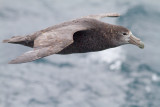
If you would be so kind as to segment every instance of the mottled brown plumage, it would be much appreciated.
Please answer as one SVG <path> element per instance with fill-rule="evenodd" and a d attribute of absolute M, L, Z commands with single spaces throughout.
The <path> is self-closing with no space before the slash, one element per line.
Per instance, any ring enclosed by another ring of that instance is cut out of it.
<path fill-rule="evenodd" d="M 137 45 L 142 48 L 144 47 L 143 43 L 137 38 L 133 36 L 131 32 L 128 29 L 121 26 L 114 25 L 102 22 L 97 19 L 99 19 L 105 17 L 115 17 L 120 16 L 117 14 L 102 14 L 98 15 L 92 15 L 73 20 L 71 21 L 65 22 L 61 24 L 53 26 L 43 30 L 37 32 L 31 35 L 24 36 L 15 36 L 10 39 L 2 41 L 5 42 L 17 44 L 20 44 L 34 48 L 34 50 L 25 53 L 14 60 L 13 59 L 10 63 L 16 64 L 17 63 L 23 63 L 31 61 L 48 56 L 52 54 L 64 54 L 81 53 L 99 51 L 110 48 L 116 47 L 124 44 L 131 43 Z"/>
<path fill-rule="evenodd" d="M 60 52 L 59 53 L 59 54 L 63 54 L 80 53 L 84 53 L 89 52 L 100 51 L 106 49 L 115 47 L 119 45 L 121 45 L 116 43 L 116 40 L 119 40 L 118 32 L 115 32 L 119 29 L 120 30 L 121 28 L 121 31 L 124 30 L 124 32 L 128 31 L 128 30 L 122 27 L 119 27 L 115 25 L 112 25 L 101 22 L 97 22 L 97 20 L 91 20 L 91 19 L 88 21 L 93 21 L 95 25 L 92 26 L 96 26 L 90 29 L 82 31 L 77 31 L 79 32 L 74 33 L 73 38 L 74 42 L 70 45 L 64 49 Z"/>

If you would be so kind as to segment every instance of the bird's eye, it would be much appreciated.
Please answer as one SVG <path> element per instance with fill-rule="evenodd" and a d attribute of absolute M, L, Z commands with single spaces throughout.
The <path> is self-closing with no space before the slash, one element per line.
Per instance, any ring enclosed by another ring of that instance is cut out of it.
<path fill-rule="evenodd" d="M 127 33 L 123 33 L 123 35 L 127 35 Z"/>

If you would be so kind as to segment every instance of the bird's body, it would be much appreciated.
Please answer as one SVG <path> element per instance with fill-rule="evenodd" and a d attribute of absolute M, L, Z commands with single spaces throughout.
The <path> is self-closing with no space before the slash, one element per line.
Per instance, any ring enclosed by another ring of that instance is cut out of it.
<path fill-rule="evenodd" d="M 124 40 L 129 38 L 125 37 L 121 37 L 125 35 L 123 34 L 126 33 L 126 35 L 131 35 L 128 29 L 124 28 L 125 27 L 110 24 L 99 21 L 100 18 L 109 16 L 111 17 L 115 17 L 120 16 L 117 14 L 102 14 L 98 15 L 93 15 L 77 19 L 59 24 L 37 32 L 31 35 L 24 36 L 17 36 L 10 38 L 12 39 L 4 40 L 3 42 L 13 43 L 18 44 L 20 44 L 34 48 L 34 50 L 25 53 L 21 56 L 16 59 L 11 61 L 10 63 L 23 63 L 35 60 L 53 54 L 65 54 L 80 53 L 93 52 L 115 47 L 128 43 L 129 39 L 128 41 L 124 41 Z M 141 41 L 134 37 L 134 41 L 131 41 L 133 44 Z"/>
<path fill-rule="evenodd" d="M 90 23 L 92 22 L 93 24 L 91 29 L 82 31 L 77 31 L 79 32 L 74 33 L 73 38 L 74 42 L 70 45 L 64 49 L 60 52 L 57 54 L 64 54 L 79 53 L 83 53 L 90 52 L 99 51 L 113 47 L 113 44 L 109 43 L 111 41 L 108 41 L 108 43 L 105 41 L 109 40 L 107 32 L 106 33 L 107 26 L 110 27 L 111 25 L 99 22 L 96 21 L 98 20 L 92 20 L 84 19 L 90 21 Z M 99 25 L 93 25 L 95 24 L 101 24 Z"/>
<path fill-rule="evenodd" d="M 106 43 L 104 44 L 106 38 L 103 36 L 102 32 L 100 33 L 97 31 L 93 29 L 92 30 L 84 31 L 82 31 L 75 33 L 73 38 L 74 42 L 70 45 L 64 49 L 60 52 L 58 53 L 60 54 L 64 54 L 79 53 L 83 53 L 90 52 L 99 51 L 109 48 L 108 44 Z M 101 33 L 102 35 L 102 37 L 98 37 Z"/>

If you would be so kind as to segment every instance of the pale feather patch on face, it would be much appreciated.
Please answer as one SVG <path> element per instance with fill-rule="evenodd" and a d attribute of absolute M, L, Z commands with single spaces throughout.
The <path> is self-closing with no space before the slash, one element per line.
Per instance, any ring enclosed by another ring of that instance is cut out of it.
<path fill-rule="evenodd" d="M 123 39 L 126 44 L 129 43 L 130 37 L 132 34 L 132 32 L 130 30 L 128 34 L 123 36 Z"/>
<path fill-rule="evenodd" d="M 131 31 L 121 31 L 119 37 L 120 35 L 120 39 L 117 41 L 118 45 L 120 45 L 129 44 L 130 36 L 131 35 L 132 35 Z"/>

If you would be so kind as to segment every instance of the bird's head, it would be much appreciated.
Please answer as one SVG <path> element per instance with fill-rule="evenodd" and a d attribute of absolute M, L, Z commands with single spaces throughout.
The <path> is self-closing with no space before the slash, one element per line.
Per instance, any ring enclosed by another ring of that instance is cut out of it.
<path fill-rule="evenodd" d="M 120 26 L 117 26 L 113 28 L 114 30 L 114 41 L 117 46 L 127 44 L 132 44 L 137 46 L 142 49 L 144 48 L 144 43 L 138 38 L 133 35 L 131 31 L 124 27 Z"/>

